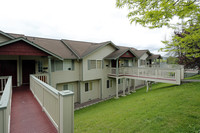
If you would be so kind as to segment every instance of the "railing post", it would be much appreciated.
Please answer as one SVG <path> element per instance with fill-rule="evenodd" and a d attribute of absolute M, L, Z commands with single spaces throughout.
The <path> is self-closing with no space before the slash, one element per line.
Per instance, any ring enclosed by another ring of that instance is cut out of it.
<path fill-rule="evenodd" d="M 119 98 L 118 95 L 118 78 L 116 78 L 116 97 L 114 98 L 118 99 Z"/>
<path fill-rule="evenodd" d="M 60 106 L 59 109 L 60 107 L 59 111 L 60 109 L 59 118 L 59 133 L 73 133 L 74 131 L 74 93 L 68 90 L 64 91 L 60 91 L 59 94 L 59 102 Z"/>
<path fill-rule="evenodd" d="M 51 85 L 51 58 L 52 57 L 48 56 L 48 67 L 49 79 L 49 85 Z"/>
<path fill-rule="evenodd" d="M 126 85 L 126 78 L 123 78 L 123 95 L 121 96 L 127 96 L 125 95 Z"/>
<path fill-rule="evenodd" d="M 119 69 L 118 64 L 118 58 L 116 61 L 116 74 L 117 78 L 119 74 L 119 70 L 118 67 Z"/>

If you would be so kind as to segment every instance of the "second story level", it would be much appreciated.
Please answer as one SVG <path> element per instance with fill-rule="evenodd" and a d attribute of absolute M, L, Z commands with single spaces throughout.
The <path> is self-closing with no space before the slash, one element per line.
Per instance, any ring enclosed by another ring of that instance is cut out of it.
<path fill-rule="evenodd" d="M 138 67 L 151 66 L 159 65 L 160 55 L 155 55 L 149 52 L 149 50 L 138 50 L 131 47 L 127 47 L 117 46 L 110 41 L 99 43 L 83 42 L 79 41 L 65 40 L 64 39 L 60 40 L 27 36 L 19 34 L 7 33 L 0 31 L 0 60 L 16 60 L 17 72 L 16 76 L 18 84 L 22 83 L 23 77 L 19 77 L 23 74 L 22 68 L 23 64 L 23 60 L 32 60 L 34 68 L 33 67 L 34 74 L 48 73 L 51 77 L 53 84 L 76 81 L 84 81 L 98 79 L 105 77 L 110 69 L 108 68 L 134 67 Z"/>

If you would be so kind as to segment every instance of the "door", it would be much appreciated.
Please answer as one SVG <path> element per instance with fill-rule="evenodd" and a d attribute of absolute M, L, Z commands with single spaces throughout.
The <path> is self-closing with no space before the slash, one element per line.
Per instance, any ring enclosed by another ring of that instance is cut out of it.
<path fill-rule="evenodd" d="M 0 76 L 12 76 L 12 84 L 13 86 L 17 86 L 17 60 L 0 60 Z"/>
<path fill-rule="evenodd" d="M 25 84 L 29 84 L 29 80 L 30 76 L 29 78 L 30 74 L 35 74 L 35 61 L 33 60 L 23 60 L 22 63 L 22 83 Z"/>
<path fill-rule="evenodd" d="M 111 60 L 111 67 L 112 67 L 116 68 L 116 60 Z"/>

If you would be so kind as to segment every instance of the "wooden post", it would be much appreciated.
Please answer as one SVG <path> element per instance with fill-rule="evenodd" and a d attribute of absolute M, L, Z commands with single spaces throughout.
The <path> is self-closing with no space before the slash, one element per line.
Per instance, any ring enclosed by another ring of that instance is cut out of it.
<path fill-rule="evenodd" d="M 59 94 L 60 94 L 59 97 L 60 108 L 59 115 L 59 133 L 73 133 L 74 131 L 74 93 L 71 91 L 68 90 L 64 91 L 60 91 Z"/>
<path fill-rule="evenodd" d="M 114 98 L 118 99 L 119 98 L 118 95 L 118 78 L 116 78 L 116 97 Z"/>
<path fill-rule="evenodd" d="M 51 67 L 51 58 L 52 57 L 48 56 L 48 68 L 49 80 L 49 85 L 51 85 L 51 70 L 52 72 Z"/>
<path fill-rule="evenodd" d="M 131 79 L 128 79 L 128 94 L 127 92 L 128 96 L 130 93 L 131 81 Z"/>
<path fill-rule="evenodd" d="M 117 58 L 116 63 L 116 74 L 117 78 L 119 74 L 119 69 L 118 65 L 120 64 L 118 64 L 119 62 Z"/>
<path fill-rule="evenodd" d="M 148 92 L 149 86 L 148 81 L 146 81 L 146 84 L 147 88 L 146 92 Z"/>
<path fill-rule="evenodd" d="M 123 78 L 123 95 L 121 96 L 127 96 L 125 95 L 126 83 L 126 78 Z"/>
<path fill-rule="evenodd" d="M 133 91 L 131 92 L 135 93 L 136 91 L 136 84 L 135 86 L 136 82 L 135 79 L 133 79 L 134 83 L 133 87 Z"/>

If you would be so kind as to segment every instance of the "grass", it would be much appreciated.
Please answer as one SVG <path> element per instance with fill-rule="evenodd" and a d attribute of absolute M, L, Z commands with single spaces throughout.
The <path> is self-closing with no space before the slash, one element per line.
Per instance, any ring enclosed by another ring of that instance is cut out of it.
<path fill-rule="evenodd" d="M 173 132 L 182 133 L 199 133 L 200 131 L 200 83 L 186 83 L 179 86 L 175 85 L 162 83 L 152 85 L 152 91 L 146 92 L 145 88 L 140 89 L 136 93 L 129 95 L 125 97 L 121 97 L 117 100 L 113 99 L 79 110 L 75 112 L 75 117 L 74 121 L 75 127 L 75 133 L 133 133 L 137 132 L 146 133 L 175 133 Z M 195 77 L 199 78 L 200 76 Z"/>
<path fill-rule="evenodd" d="M 195 76 L 184 78 L 187 79 L 200 79 L 200 75 L 195 75 Z"/>

